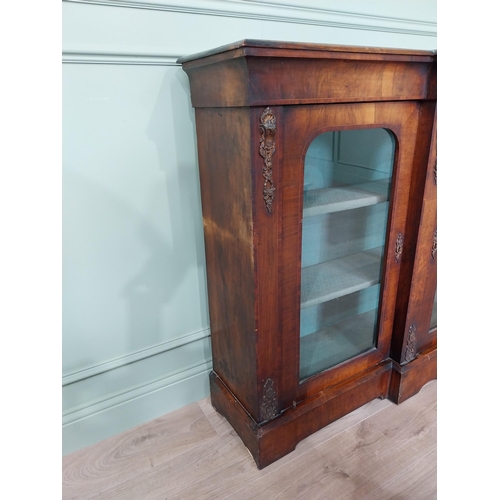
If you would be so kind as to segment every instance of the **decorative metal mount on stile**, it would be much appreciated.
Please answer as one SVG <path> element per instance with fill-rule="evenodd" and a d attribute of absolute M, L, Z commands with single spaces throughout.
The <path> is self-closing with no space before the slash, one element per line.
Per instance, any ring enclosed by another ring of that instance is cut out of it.
<path fill-rule="evenodd" d="M 260 154 L 264 159 L 263 175 L 264 179 L 263 195 L 267 211 L 270 215 L 272 212 L 272 205 L 274 198 L 275 189 L 272 177 L 272 156 L 275 152 L 276 148 L 275 142 L 276 124 L 276 118 L 268 106 L 261 115 L 259 128 L 260 136 L 260 146 L 259 150 Z"/>
<path fill-rule="evenodd" d="M 275 387 L 274 381 L 270 378 L 268 378 L 265 383 L 263 387 L 263 392 L 260 409 L 260 415 L 262 420 L 266 421 L 270 420 L 276 416 L 278 412 L 278 402 Z"/>
<path fill-rule="evenodd" d="M 402 233 L 398 233 L 396 241 L 395 250 L 395 259 L 396 263 L 399 263 L 400 261 L 403 250 L 403 237 Z"/>
<path fill-rule="evenodd" d="M 436 258 L 437 250 L 437 228 L 434 232 L 433 239 L 433 241 L 431 249 L 431 255 L 433 260 L 437 259 Z"/>
<path fill-rule="evenodd" d="M 405 362 L 408 362 L 415 358 L 416 354 L 416 327 L 413 323 L 409 328 L 405 352 L 405 356 L 404 358 Z"/>

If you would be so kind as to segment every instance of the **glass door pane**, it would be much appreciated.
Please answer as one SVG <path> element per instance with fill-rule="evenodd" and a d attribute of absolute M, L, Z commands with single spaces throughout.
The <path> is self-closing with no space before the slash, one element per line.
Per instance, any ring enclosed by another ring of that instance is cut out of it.
<path fill-rule="evenodd" d="M 437 291 L 436 291 L 434 299 L 433 307 L 431 315 L 431 319 L 430 323 L 429 332 L 430 332 L 437 328 Z"/>
<path fill-rule="evenodd" d="M 301 380 L 369 350 L 375 346 L 381 275 L 394 159 L 395 144 L 392 134 L 383 128 L 322 133 L 311 143 L 305 159 L 302 245 L 301 308 L 300 331 L 300 376 Z"/>

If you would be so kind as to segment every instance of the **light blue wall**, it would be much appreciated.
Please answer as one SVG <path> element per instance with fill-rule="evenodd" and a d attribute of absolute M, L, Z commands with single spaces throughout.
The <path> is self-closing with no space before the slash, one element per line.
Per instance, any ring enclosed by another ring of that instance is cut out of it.
<path fill-rule="evenodd" d="M 175 61 L 177 57 L 247 38 L 409 48 L 434 49 L 436 45 L 436 1 L 402 2 L 271 0 L 266 2 L 221 0 L 76 1 L 65 0 L 63 4 L 63 449 L 64 455 L 207 396 L 211 361 L 204 253 L 194 121 L 187 77 Z"/>

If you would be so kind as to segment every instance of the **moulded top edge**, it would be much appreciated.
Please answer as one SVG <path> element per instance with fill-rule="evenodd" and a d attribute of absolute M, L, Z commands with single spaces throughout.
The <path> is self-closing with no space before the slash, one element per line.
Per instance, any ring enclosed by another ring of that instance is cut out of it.
<path fill-rule="evenodd" d="M 417 56 L 432 57 L 436 56 L 436 51 L 407 49 L 401 49 L 376 47 L 351 46 L 311 43 L 276 41 L 250 39 L 247 39 L 224 45 L 217 48 L 181 57 L 176 62 L 181 64 L 244 48 L 272 49 L 277 51 L 276 55 L 279 56 L 280 49 L 283 51 L 316 51 L 328 53 L 333 53 L 338 52 L 345 53 L 396 56 Z M 242 56 L 247 54 L 241 53 Z M 265 55 L 270 56 L 267 52 Z"/>

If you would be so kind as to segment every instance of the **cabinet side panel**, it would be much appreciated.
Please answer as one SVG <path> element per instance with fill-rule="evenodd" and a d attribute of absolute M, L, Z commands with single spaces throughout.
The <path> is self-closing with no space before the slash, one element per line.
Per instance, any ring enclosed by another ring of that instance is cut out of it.
<path fill-rule="evenodd" d="M 250 122 L 249 111 L 242 108 L 196 109 L 196 122 L 207 269 L 208 295 L 212 341 L 213 369 L 251 414 L 256 416 L 256 384 L 255 329 L 254 313 L 255 307 L 254 279 L 251 158 L 250 149 Z"/>

